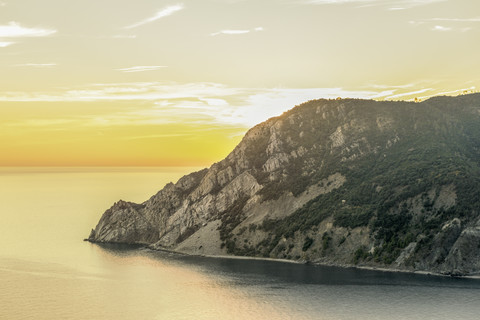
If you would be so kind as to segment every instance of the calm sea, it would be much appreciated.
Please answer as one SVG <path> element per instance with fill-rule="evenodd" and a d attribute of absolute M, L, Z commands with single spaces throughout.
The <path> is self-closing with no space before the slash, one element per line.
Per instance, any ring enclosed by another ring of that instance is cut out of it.
<path fill-rule="evenodd" d="M 475 280 L 333 268 L 264 261 L 191 257 L 120 246 L 99 246 L 82 241 L 106 209 L 119 199 L 142 202 L 166 184 L 197 168 L 2 168 L 0 174 L 0 319 L 288 319 L 480 319 L 480 281 Z"/>

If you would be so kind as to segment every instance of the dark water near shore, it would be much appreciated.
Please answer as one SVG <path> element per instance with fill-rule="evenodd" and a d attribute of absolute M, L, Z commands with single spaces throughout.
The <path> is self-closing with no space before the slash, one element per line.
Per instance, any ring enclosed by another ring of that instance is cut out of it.
<path fill-rule="evenodd" d="M 326 267 L 267 261 L 192 257 L 123 246 L 101 246 L 81 241 L 95 224 L 103 211 L 119 198 L 141 202 L 171 180 L 175 180 L 191 168 L 164 169 L 27 169 L 0 169 L 0 319 L 478 319 L 480 312 L 480 281 L 476 280 Z"/>

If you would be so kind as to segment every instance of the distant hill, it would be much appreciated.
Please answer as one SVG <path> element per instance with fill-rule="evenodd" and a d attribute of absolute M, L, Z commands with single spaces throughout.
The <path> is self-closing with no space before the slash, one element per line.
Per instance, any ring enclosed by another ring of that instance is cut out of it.
<path fill-rule="evenodd" d="M 119 201 L 105 212 L 88 239 L 93 242 L 144 243 L 154 248 L 174 250 L 194 254 L 221 255 L 226 254 L 280 258 L 338 265 L 360 265 L 405 270 L 417 270 L 456 275 L 480 273 L 480 93 L 455 97 L 436 97 L 420 103 L 406 102 L 387 102 L 353 99 L 309 101 L 250 129 L 240 143 L 226 158 L 207 169 L 184 176 L 176 184 L 170 183 L 143 204 Z"/>

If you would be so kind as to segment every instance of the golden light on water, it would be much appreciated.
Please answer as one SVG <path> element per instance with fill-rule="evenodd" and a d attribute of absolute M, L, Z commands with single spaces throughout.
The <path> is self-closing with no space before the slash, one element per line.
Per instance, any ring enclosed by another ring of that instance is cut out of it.
<path fill-rule="evenodd" d="M 479 307 L 477 301 L 479 285 L 474 279 L 463 279 L 459 285 L 458 279 L 396 273 L 387 273 L 350 269 L 323 268 L 318 266 L 257 260 L 219 259 L 176 255 L 142 249 L 134 250 L 117 246 L 101 246 L 82 241 L 98 220 L 103 211 L 120 198 L 140 203 L 166 183 L 177 179 L 196 168 L 30 168 L 0 168 L 0 212 L 2 219 L 0 227 L 0 319 L 179 319 L 280 319 L 316 320 L 321 319 L 424 319 L 473 320 L 478 318 Z"/>
<path fill-rule="evenodd" d="M 216 274 L 210 274 L 199 264 L 186 264 L 174 256 L 160 255 L 150 251 L 106 248 L 82 241 L 97 221 L 101 212 L 120 198 L 138 202 L 144 201 L 161 186 L 199 168 L 56 168 L 6 168 L 0 169 L 0 209 L 2 220 L 0 228 L 0 318 L 4 319 L 87 319 L 220 319 L 226 316 L 230 319 L 288 319 L 288 306 L 276 307 L 262 298 L 263 293 L 252 286 L 247 289 L 236 288 L 231 278 Z M 301 312 L 295 312 L 298 319 L 303 317 Z"/>

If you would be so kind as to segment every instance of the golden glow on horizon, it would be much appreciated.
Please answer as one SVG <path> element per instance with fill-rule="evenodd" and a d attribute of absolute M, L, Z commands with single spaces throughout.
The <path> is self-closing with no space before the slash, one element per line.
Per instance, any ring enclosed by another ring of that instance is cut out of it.
<path fill-rule="evenodd" d="M 197 126 L 177 124 L 170 124 L 159 127 L 155 125 L 125 125 L 93 127 L 83 126 L 72 126 L 67 122 L 51 123 L 47 122 L 42 126 L 22 125 L 1 128 L 2 165 L 11 166 L 122 166 L 190 166 L 195 165 L 208 166 L 216 159 L 221 159 L 227 155 L 240 140 L 242 131 L 235 128 L 214 128 L 204 125 Z M 37 119 L 38 123 L 42 123 L 42 119 Z"/>
<path fill-rule="evenodd" d="M 145 2 L 92 1 L 72 2 L 50 0 L 48 5 L 32 0 L 4 0 L 0 9 L 0 166 L 53 165 L 128 166 L 207 165 L 220 160 L 232 150 L 249 127 L 281 113 L 297 104 L 311 99 L 344 97 L 395 100 L 414 100 L 442 94 L 454 95 L 477 90 L 480 86 L 478 57 L 480 52 L 480 18 L 471 14 L 480 11 L 480 2 L 468 0 L 449 1 L 305 0 L 284 1 L 224 0 Z"/>

